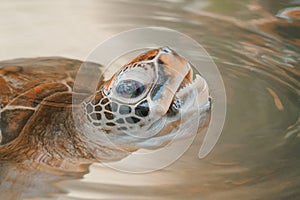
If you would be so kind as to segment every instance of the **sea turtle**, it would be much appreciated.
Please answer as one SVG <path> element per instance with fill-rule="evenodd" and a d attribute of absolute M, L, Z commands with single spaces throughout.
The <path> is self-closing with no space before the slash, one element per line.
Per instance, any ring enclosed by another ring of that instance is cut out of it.
<path fill-rule="evenodd" d="M 101 79 L 94 93 L 82 99 L 74 105 L 74 96 L 82 97 L 81 93 L 73 90 L 74 81 L 80 67 L 85 64 L 91 67 L 102 69 L 102 65 L 77 60 L 58 57 L 49 57 L 17 59 L 0 62 L 0 104 L 1 108 L 0 161 L 9 161 L 21 163 L 25 163 L 33 161 L 51 166 L 66 167 L 79 161 L 108 161 L 121 159 L 140 148 L 156 149 L 166 144 L 174 137 L 167 137 L 180 124 L 181 114 L 200 109 L 205 113 L 210 107 L 208 88 L 205 80 L 199 75 L 194 76 L 191 66 L 184 58 L 168 47 L 162 47 L 157 49 L 153 49 L 141 55 L 122 67 L 108 81 Z M 163 120 L 163 126 L 160 125 Z"/>

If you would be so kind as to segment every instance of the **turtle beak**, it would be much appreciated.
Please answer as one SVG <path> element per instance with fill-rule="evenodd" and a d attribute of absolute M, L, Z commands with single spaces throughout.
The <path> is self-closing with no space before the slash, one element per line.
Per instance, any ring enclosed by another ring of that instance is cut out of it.
<path fill-rule="evenodd" d="M 174 99 L 176 92 L 186 83 L 190 83 L 192 80 L 192 70 L 190 65 L 184 58 L 180 56 L 168 47 L 163 47 L 159 49 L 159 55 L 157 59 L 158 65 L 158 81 L 154 87 L 159 88 L 154 90 L 158 93 L 154 95 L 159 98 L 157 98 L 152 101 L 156 104 L 153 106 L 156 113 L 161 116 L 167 113 L 168 110 Z"/>

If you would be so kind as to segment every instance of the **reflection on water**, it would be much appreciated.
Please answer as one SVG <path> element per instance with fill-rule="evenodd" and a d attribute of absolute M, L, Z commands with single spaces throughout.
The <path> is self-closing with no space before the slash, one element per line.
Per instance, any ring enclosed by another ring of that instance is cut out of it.
<path fill-rule="evenodd" d="M 1 42 L 7 49 L 0 55 L 2 59 L 25 56 L 52 55 L 67 55 L 84 58 L 91 49 L 107 36 L 120 31 L 142 26 L 163 26 L 175 29 L 189 35 L 202 44 L 214 59 L 221 72 L 225 83 L 228 101 L 227 116 L 221 139 L 211 154 L 201 161 L 197 157 L 203 135 L 199 135 L 189 151 L 174 164 L 158 172 L 141 175 L 124 174 L 107 168 L 99 164 L 92 165 L 90 172 L 81 179 L 85 171 L 73 174 L 54 171 L 43 173 L 34 171 L 15 176 L 17 170 L 5 163 L 1 167 L 2 189 L 23 190 L 29 196 L 46 196 L 50 193 L 56 193 L 55 199 L 225 199 L 300 199 L 300 161 L 299 157 L 300 147 L 300 97 L 300 70 L 300 47 L 299 1 L 290 0 L 280 1 L 263 0 L 223 1 L 213 0 L 195 1 L 191 0 L 181 1 L 123 1 L 78 1 L 72 4 L 68 1 L 36 4 L 32 1 L 25 4 L 4 3 L 1 12 Z M 19 23 L 18 19 L 31 23 L 32 26 Z M 60 180 L 78 178 L 78 180 L 61 181 Z M 4 172 L 9 172 L 10 176 L 3 176 Z M 46 180 L 52 184 L 47 185 L 43 180 Z M 36 37 L 28 37 L 28 33 Z M 3 29 L 7 24 L 9 29 Z"/>

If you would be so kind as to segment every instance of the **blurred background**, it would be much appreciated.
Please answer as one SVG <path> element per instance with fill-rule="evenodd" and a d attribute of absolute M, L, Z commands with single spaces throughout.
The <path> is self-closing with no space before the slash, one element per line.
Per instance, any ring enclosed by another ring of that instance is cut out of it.
<path fill-rule="evenodd" d="M 152 26 L 162 26 L 177 30 L 193 38 L 201 44 L 213 58 L 221 73 L 225 84 L 227 96 L 227 116 L 222 136 L 211 154 L 201 161 L 197 156 L 202 139 L 200 134 L 187 152 L 171 166 L 157 172 L 140 175 L 127 174 L 115 171 L 99 164 L 93 164 L 88 174 L 77 180 L 63 180 L 56 184 L 60 190 L 51 194 L 31 194 L 31 198 L 72 199 L 190 199 L 194 200 L 231 199 L 279 199 L 292 200 L 300 199 L 300 97 L 300 0 L 294 0 L 179 0 L 155 0 L 149 1 L 127 0 L 88 0 L 34 1 L 0 0 L 0 60 L 24 57 L 53 56 L 61 56 L 78 59 L 85 59 L 98 44 L 117 33 L 134 28 Z M 41 189 L 36 185 L 36 190 Z"/>

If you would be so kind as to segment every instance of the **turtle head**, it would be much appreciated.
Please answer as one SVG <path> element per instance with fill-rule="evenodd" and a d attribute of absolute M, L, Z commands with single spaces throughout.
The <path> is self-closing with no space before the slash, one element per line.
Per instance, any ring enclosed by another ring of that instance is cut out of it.
<path fill-rule="evenodd" d="M 123 132 L 137 136 L 146 137 L 152 136 L 160 131 L 172 121 L 179 119 L 181 115 L 188 110 L 195 109 L 195 105 L 203 105 L 208 103 L 209 97 L 207 85 L 204 79 L 198 75 L 193 80 L 193 72 L 190 64 L 182 57 L 166 46 L 162 48 L 151 50 L 139 56 L 124 66 L 99 88 L 93 99 L 85 105 L 89 120 L 96 126 L 100 127 L 108 132 Z"/>

